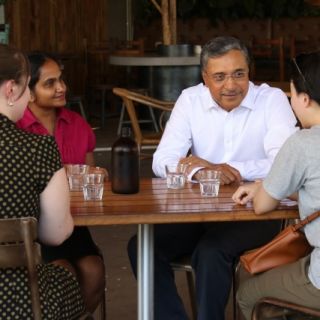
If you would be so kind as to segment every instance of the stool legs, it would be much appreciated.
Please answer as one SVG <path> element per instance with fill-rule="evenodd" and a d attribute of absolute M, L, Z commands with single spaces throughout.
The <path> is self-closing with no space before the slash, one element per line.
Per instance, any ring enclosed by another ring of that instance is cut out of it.
<path fill-rule="evenodd" d="M 159 126 L 156 119 L 154 112 L 154 110 L 150 106 L 148 107 L 150 115 L 150 119 L 142 119 L 138 121 L 140 124 L 143 123 L 152 123 L 154 128 L 156 132 L 159 132 Z M 122 127 L 125 123 L 129 124 L 132 122 L 129 120 L 124 120 L 126 109 L 124 104 L 122 104 L 120 116 L 118 125 L 117 134 L 120 135 Z"/>

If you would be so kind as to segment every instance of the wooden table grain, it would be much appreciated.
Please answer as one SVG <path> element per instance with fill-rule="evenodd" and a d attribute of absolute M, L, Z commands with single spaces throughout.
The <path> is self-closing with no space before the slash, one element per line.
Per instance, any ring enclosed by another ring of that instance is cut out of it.
<path fill-rule="evenodd" d="M 76 225 L 93 226 L 97 225 L 138 224 L 138 320 L 153 320 L 153 285 L 154 271 L 153 258 L 154 254 L 153 239 L 153 225 L 163 223 L 176 223 L 228 221 L 270 220 L 288 218 L 298 218 L 298 212 L 296 202 L 289 200 L 283 200 L 275 211 L 261 215 L 254 214 L 251 203 L 241 206 L 234 203 L 231 197 L 238 186 L 221 186 L 218 198 L 207 198 L 201 197 L 198 184 L 187 183 L 183 189 L 175 190 L 167 188 L 165 179 L 155 178 L 141 179 L 139 193 L 128 195 L 115 194 L 111 192 L 111 186 L 109 182 L 105 182 L 103 199 L 99 201 L 85 201 L 81 192 L 71 192 L 71 211 Z"/>
<path fill-rule="evenodd" d="M 262 215 L 254 215 L 251 202 L 245 206 L 236 205 L 232 200 L 231 196 L 238 186 L 220 186 L 219 198 L 207 198 L 201 197 L 198 184 L 187 183 L 185 188 L 177 190 L 167 189 L 166 183 L 165 179 L 155 178 L 151 179 L 142 179 L 140 183 L 140 192 L 136 194 L 125 195 L 112 193 L 110 183 L 106 182 L 104 188 L 104 193 L 102 201 L 85 201 L 81 192 L 71 192 L 71 209 L 74 219 L 76 225 L 87 225 L 85 226 L 120 224 L 147 224 L 197 222 L 251 220 L 264 220 L 288 218 L 297 218 L 297 213 L 296 202 L 289 200 L 284 200 L 277 209 L 269 213 Z"/>

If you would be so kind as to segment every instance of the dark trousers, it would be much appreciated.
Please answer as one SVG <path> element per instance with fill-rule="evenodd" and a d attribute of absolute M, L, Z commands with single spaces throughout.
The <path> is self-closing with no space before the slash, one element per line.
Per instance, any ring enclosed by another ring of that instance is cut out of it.
<path fill-rule="evenodd" d="M 188 254 L 192 254 L 192 265 L 195 271 L 198 311 L 198 320 L 223 320 L 226 306 L 231 288 L 233 267 L 242 252 L 259 246 L 267 242 L 279 232 L 280 221 L 254 221 L 250 222 L 224 222 L 204 224 L 199 223 L 191 224 L 177 224 L 155 225 L 155 320 L 184 320 L 188 319 L 185 309 L 176 289 L 173 271 L 169 263 L 175 258 Z M 136 276 L 137 262 L 137 239 L 135 235 L 128 243 L 128 252 L 133 271 Z"/>

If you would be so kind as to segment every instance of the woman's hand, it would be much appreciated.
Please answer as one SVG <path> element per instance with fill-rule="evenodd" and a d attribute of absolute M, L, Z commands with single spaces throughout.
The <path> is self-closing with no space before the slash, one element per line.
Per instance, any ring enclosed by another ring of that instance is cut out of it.
<path fill-rule="evenodd" d="M 261 181 L 256 181 L 258 182 L 251 183 L 247 183 L 243 185 L 240 186 L 232 196 L 233 201 L 237 203 L 237 204 L 244 205 L 248 202 L 252 200 L 254 198 L 261 186 Z"/>

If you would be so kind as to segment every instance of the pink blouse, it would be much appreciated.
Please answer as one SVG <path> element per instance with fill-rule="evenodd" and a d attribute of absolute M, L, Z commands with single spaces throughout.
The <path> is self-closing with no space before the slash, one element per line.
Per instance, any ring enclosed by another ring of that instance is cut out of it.
<path fill-rule="evenodd" d="M 84 164 L 86 155 L 89 152 L 93 152 L 96 144 L 96 138 L 89 124 L 77 113 L 64 108 L 58 109 L 58 116 L 54 136 L 59 149 L 63 164 Z M 17 123 L 18 127 L 28 132 L 43 135 L 49 135 L 49 133 L 35 117 L 29 108 L 26 108 L 23 117 Z"/>

